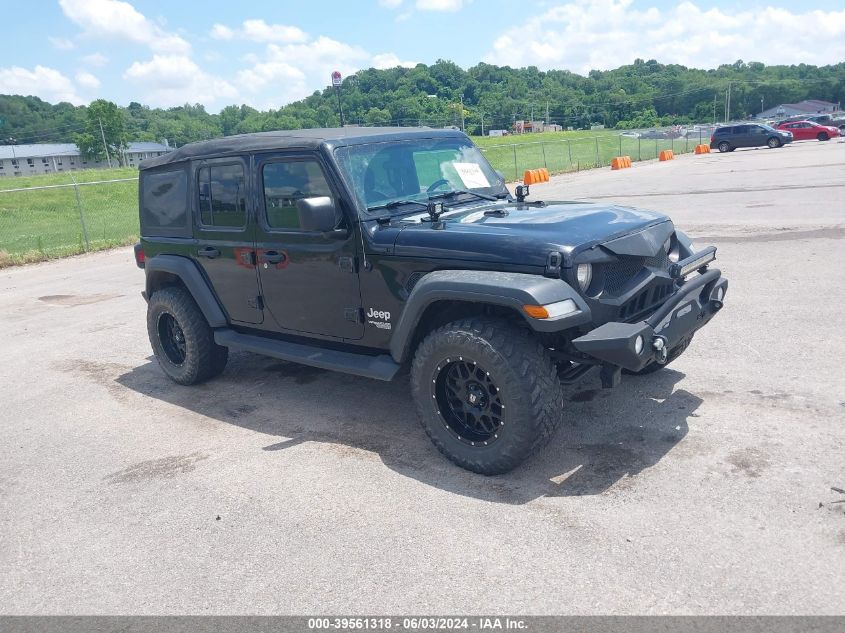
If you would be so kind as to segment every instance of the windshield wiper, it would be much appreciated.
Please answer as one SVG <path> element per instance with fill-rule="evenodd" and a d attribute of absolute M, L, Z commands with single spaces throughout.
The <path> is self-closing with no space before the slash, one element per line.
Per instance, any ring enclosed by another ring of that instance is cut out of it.
<path fill-rule="evenodd" d="M 380 209 L 394 209 L 407 204 L 415 204 L 427 210 L 429 205 L 428 201 L 425 202 L 417 200 L 406 199 L 404 200 L 396 200 L 386 203 L 367 207 L 367 211 L 372 211 Z"/>
<path fill-rule="evenodd" d="M 505 196 L 505 194 L 499 194 L 495 196 L 480 193 L 468 190 L 456 189 L 446 192 L 433 194 L 429 196 L 429 199 L 447 198 L 451 198 L 461 194 L 468 194 L 484 200 L 494 201 L 498 200 Z"/>

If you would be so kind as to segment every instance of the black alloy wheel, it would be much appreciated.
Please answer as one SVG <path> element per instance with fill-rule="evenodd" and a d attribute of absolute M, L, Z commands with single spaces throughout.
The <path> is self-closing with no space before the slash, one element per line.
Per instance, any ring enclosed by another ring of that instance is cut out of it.
<path fill-rule="evenodd" d="M 184 332 L 176 319 L 173 315 L 163 311 L 159 316 L 157 327 L 158 334 L 162 349 L 170 362 L 177 366 L 183 365 L 187 354 L 187 350 Z"/>
<path fill-rule="evenodd" d="M 501 392 L 486 370 L 475 361 L 460 357 L 456 359 L 447 359 L 437 367 L 433 381 L 435 398 L 445 427 L 456 439 L 471 446 L 481 445 L 485 446 L 498 439 L 498 433 L 504 423 L 504 405 Z"/>

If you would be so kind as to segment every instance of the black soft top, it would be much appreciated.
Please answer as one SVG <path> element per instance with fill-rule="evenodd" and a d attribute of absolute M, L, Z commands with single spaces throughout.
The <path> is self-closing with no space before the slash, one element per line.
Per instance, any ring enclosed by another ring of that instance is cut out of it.
<path fill-rule="evenodd" d="M 187 144 L 176 150 L 140 163 L 139 169 L 144 170 L 191 159 L 223 156 L 254 151 L 263 151 L 279 149 L 305 149 L 314 150 L 324 145 L 331 148 L 373 142 L 385 142 L 411 138 L 466 137 L 462 132 L 450 129 L 440 129 L 404 127 L 346 127 L 275 131 L 237 135 Z"/>

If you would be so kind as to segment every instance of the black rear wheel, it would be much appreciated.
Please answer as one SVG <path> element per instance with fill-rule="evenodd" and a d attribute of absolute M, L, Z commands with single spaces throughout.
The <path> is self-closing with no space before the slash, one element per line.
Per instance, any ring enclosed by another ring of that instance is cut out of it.
<path fill-rule="evenodd" d="M 555 366 L 546 348 L 528 331 L 504 320 L 479 317 L 450 323 L 430 333 L 417 348 L 411 370 L 411 384 L 422 425 L 437 448 L 449 459 L 463 468 L 486 475 L 500 474 L 515 468 L 550 439 L 561 418 L 563 395 Z"/>
<path fill-rule="evenodd" d="M 182 287 L 167 287 L 153 293 L 149 301 L 147 316 L 148 335 L 156 358 L 166 374 L 177 383 L 186 385 L 197 384 L 220 374 L 225 367 L 228 356 L 228 348 L 217 345 L 214 341 L 213 331 L 191 295 Z"/>
<path fill-rule="evenodd" d="M 723 141 L 718 144 L 718 146 L 719 152 L 724 153 L 731 151 L 731 146 L 728 142 L 724 141 Z"/>

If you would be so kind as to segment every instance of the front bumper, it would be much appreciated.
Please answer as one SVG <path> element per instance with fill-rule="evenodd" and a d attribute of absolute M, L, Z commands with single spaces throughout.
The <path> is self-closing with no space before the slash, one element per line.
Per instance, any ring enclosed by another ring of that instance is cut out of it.
<path fill-rule="evenodd" d="M 661 306 L 648 318 L 637 323 L 609 322 L 572 341 L 573 346 L 579 351 L 597 360 L 600 364 L 637 371 L 659 358 L 703 326 L 722 308 L 728 285 L 727 279 L 722 278 L 719 269 L 711 269 L 687 281 Z"/>

